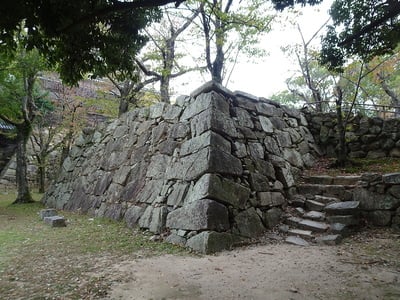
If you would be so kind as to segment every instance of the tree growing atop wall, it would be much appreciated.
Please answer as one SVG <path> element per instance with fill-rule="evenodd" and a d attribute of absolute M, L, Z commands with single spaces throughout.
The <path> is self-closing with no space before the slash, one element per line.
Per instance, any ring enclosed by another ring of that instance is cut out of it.
<path fill-rule="evenodd" d="M 227 62 L 232 63 L 234 68 L 240 54 L 247 54 L 253 57 L 259 57 L 267 54 L 257 47 L 258 41 L 262 34 L 270 30 L 273 18 L 268 12 L 269 10 L 268 3 L 260 0 L 247 0 L 240 3 L 236 3 L 232 0 L 202 0 L 203 4 L 200 8 L 200 13 L 202 33 L 204 37 L 205 61 L 212 80 L 222 84 L 225 77 L 231 72 L 227 70 Z"/>

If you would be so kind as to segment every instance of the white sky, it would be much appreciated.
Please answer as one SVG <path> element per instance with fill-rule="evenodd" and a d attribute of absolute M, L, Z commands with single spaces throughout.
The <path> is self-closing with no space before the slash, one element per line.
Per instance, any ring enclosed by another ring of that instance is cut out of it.
<path fill-rule="evenodd" d="M 232 75 L 227 88 L 233 91 L 240 90 L 254 95 L 268 98 L 275 93 L 286 89 L 285 80 L 293 74 L 298 67 L 287 57 L 281 51 L 282 46 L 292 45 L 300 43 L 301 39 L 298 31 L 294 25 L 284 25 L 275 24 L 271 32 L 266 35 L 260 42 L 261 46 L 271 54 L 256 63 L 241 63 L 237 65 Z M 325 0 L 321 5 L 313 7 L 308 6 L 301 8 L 302 15 L 295 20 L 300 26 L 306 41 L 324 24 L 329 17 L 328 11 L 333 0 Z M 189 79 L 189 83 L 183 84 L 176 81 L 172 82 L 174 90 L 179 94 L 189 94 L 195 89 L 204 83 L 204 79 L 198 76 Z M 205 74 L 206 82 L 210 78 L 209 74 Z M 315 41 L 318 45 L 320 39 L 316 37 Z"/>

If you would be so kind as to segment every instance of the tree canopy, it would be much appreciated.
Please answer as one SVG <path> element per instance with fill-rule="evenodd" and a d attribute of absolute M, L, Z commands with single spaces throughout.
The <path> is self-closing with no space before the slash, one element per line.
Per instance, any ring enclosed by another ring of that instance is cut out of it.
<path fill-rule="evenodd" d="M 146 37 L 142 34 L 141 29 L 148 25 L 151 21 L 159 18 L 160 13 L 157 7 L 169 3 L 182 1 L 170 0 L 152 0 L 118 1 L 104 0 L 76 1 L 60 0 L 56 1 L 44 0 L 25 1 L 21 0 L 3 0 L 0 9 L 0 50 L 10 54 L 14 53 L 17 46 L 15 35 L 25 31 L 25 42 L 28 49 L 35 48 L 52 63 L 56 65 L 63 80 L 71 84 L 76 84 L 84 74 L 89 72 L 101 76 L 118 69 L 133 71 L 132 55 L 127 54 L 137 53 L 146 41 Z"/>
<path fill-rule="evenodd" d="M 348 57 L 357 56 L 362 59 L 367 61 L 377 56 L 392 52 L 396 48 L 400 41 L 400 1 L 394 0 L 365 0 L 359 1 L 335 0 L 331 8 L 330 12 L 334 25 L 329 27 L 328 32 L 322 43 L 322 62 L 328 65 L 331 69 L 340 68 Z"/>

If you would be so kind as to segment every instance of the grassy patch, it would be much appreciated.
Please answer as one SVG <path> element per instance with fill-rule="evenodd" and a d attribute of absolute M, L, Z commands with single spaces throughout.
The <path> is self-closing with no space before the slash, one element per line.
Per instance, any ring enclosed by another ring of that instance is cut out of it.
<path fill-rule="evenodd" d="M 313 175 L 329 175 L 333 176 L 342 175 L 355 175 L 365 173 L 378 173 L 383 174 L 387 173 L 400 172 L 400 158 L 384 158 L 374 159 L 362 158 L 352 159 L 352 163 L 345 167 L 341 168 L 336 167 L 332 167 L 335 159 L 322 158 L 316 163 L 314 167 L 306 171 L 306 174 Z"/>
<path fill-rule="evenodd" d="M 15 198 L 14 194 L 0 195 L 0 294 L 3 299 L 83 299 L 104 296 L 109 286 L 113 280 L 118 280 L 118 274 L 113 274 L 112 266 L 123 259 L 133 259 L 168 253 L 173 254 L 183 254 L 187 253 L 184 249 L 165 243 L 149 241 L 149 236 L 142 232 L 129 229 L 121 222 L 116 222 L 106 219 L 99 219 L 88 216 L 70 212 L 58 212 L 68 220 L 68 226 L 64 228 L 52 228 L 39 219 L 38 213 L 43 207 L 41 203 L 10 205 Z M 41 195 L 33 195 L 37 201 Z M 101 277 L 92 274 L 103 274 Z"/>

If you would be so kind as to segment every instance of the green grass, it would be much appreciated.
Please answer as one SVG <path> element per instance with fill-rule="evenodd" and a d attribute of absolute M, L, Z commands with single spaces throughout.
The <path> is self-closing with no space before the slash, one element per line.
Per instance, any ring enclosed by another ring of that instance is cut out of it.
<path fill-rule="evenodd" d="M 78 299 L 103 295 L 110 284 L 110 279 L 106 276 L 99 278 L 87 274 L 91 272 L 103 272 L 122 259 L 134 259 L 156 255 L 167 254 L 183 255 L 189 253 L 185 249 L 166 243 L 149 241 L 150 235 L 138 230 L 133 230 L 126 227 L 124 223 L 66 211 L 60 211 L 58 215 L 63 215 L 67 220 L 67 227 L 59 228 L 53 228 L 47 225 L 39 218 L 38 213 L 44 207 L 39 201 L 41 194 L 33 194 L 36 203 L 11 205 L 15 198 L 15 193 L 0 194 L 0 295 L 4 295 L 5 299 L 23 298 L 42 299 L 62 297 L 70 299 Z M 18 289 L 22 281 L 25 289 Z M 78 283 L 75 278 L 80 278 Z"/>
<path fill-rule="evenodd" d="M 336 160 L 333 158 L 321 158 L 310 170 L 306 170 L 306 175 L 329 175 L 333 176 L 342 175 L 353 175 L 365 173 L 377 173 L 384 174 L 389 173 L 400 172 L 400 158 L 382 158 L 376 159 L 360 158 L 352 159 L 350 164 L 345 167 L 332 167 L 332 166 Z"/>

